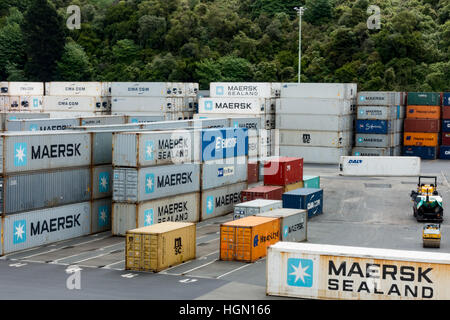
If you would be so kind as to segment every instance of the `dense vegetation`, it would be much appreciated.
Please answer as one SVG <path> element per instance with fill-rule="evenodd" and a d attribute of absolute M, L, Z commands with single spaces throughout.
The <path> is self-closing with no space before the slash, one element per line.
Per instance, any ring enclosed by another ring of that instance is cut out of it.
<path fill-rule="evenodd" d="M 450 90 L 450 0 L 194 0 L 0 0 L 0 79 L 14 80 L 129 81 L 196 81 L 205 89 L 210 81 L 297 81 L 298 55 L 298 17 L 293 7 L 300 5 L 307 6 L 302 25 L 302 82 L 357 82 L 360 89 L 371 90 L 443 91 Z M 68 5 L 78 5 L 81 9 L 81 30 L 69 30 L 66 25 Z M 381 30 L 369 30 L 367 26 L 369 4 L 381 7 Z"/>

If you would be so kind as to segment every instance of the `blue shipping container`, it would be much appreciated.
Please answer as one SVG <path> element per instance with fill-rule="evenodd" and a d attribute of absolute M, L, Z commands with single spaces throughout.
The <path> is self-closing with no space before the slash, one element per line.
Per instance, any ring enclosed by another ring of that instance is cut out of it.
<path fill-rule="evenodd" d="M 314 188 L 301 188 L 287 192 L 282 195 L 283 208 L 302 209 L 307 210 L 308 214 L 308 217 L 310 217 L 321 214 L 323 211 L 323 190 Z"/>
<path fill-rule="evenodd" d="M 404 146 L 403 149 L 402 155 L 405 156 L 415 156 L 425 160 L 433 160 L 437 159 L 438 151 L 438 147 L 433 147 L 413 146 Z"/>
<path fill-rule="evenodd" d="M 450 160 L 450 146 L 441 146 L 440 149 L 440 159 Z"/>
<path fill-rule="evenodd" d="M 356 126 L 357 132 L 357 133 L 372 134 L 386 134 L 390 132 L 391 125 L 392 121 L 380 120 L 357 120 Z"/>
<path fill-rule="evenodd" d="M 216 160 L 228 158 L 233 158 L 241 156 L 248 156 L 248 130 L 245 128 L 222 128 L 220 129 L 206 129 L 202 130 L 202 155 L 201 157 L 202 161 Z"/>
<path fill-rule="evenodd" d="M 450 106 L 450 93 L 444 93 L 443 100 L 443 106 Z"/>
<path fill-rule="evenodd" d="M 443 120 L 442 125 L 442 132 L 450 132 L 450 119 L 446 119 L 448 120 Z"/>

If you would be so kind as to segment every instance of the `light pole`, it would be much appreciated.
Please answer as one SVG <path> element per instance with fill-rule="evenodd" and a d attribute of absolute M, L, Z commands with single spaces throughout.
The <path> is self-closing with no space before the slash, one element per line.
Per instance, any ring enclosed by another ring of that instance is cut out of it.
<path fill-rule="evenodd" d="M 301 26 L 302 16 L 304 12 L 307 8 L 305 7 L 295 7 L 294 10 L 296 10 L 299 16 L 299 57 L 298 76 L 298 83 L 302 82 L 301 81 L 300 79 L 301 71 L 301 29 L 302 31 Z"/>

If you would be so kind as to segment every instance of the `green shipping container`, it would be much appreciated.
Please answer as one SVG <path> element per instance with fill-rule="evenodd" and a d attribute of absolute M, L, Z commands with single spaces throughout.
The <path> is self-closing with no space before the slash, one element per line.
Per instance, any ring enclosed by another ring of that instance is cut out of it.
<path fill-rule="evenodd" d="M 303 176 L 304 188 L 313 188 L 320 189 L 320 177 L 318 176 Z"/>
<path fill-rule="evenodd" d="M 441 98 L 440 93 L 430 92 L 408 92 L 407 99 L 407 104 L 410 105 L 422 105 L 439 106 L 441 103 Z"/>

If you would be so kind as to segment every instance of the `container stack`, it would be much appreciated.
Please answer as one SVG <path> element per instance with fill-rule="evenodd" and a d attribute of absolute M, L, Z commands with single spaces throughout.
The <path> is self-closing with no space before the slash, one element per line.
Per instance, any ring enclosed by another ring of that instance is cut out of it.
<path fill-rule="evenodd" d="M 450 160 L 450 93 L 443 93 L 442 114 L 443 121 L 442 122 L 442 135 L 440 151 L 440 159 Z"/>
<path fill-rule="evenodd" d="M 8 123 L 9 121 L 13 121 L 21 119 L 47 119 L 51 116 L 50 115 L 49 113 L 38 113 L 18 112 L 1 112 L 0 115 L 0 131 L 5 132 L 3 131 L 8 131 Z"/>
<path fill-rule="evenodd" d="M 441 97 L 440 93 L 424 92 L 409 92 L 407 96 L 407 103 L 406 118 L 404 122 L 404 139 L 403 156 L 416 156 L 425 159 L 429 159 L 433 160 L 437 158 L 439 154 L 439 138 L 441 127 Z"/>
<path fill-rule="evenodd" d="M 197 99 L 198 87 L 198 83 L 149 82 L 112 82 L 111 86 L 112 106 L 111 110 L 113 114 L 136 115 L 164 115 L 165 120 L 173 120 L 192 119 L 194 113 L 198 107 Z"/>
<path fill-rule="evenodd" d="M 52 118 L 82 117 L 98 115 L 108 115 L 111 111 L 111 103 L 109 95 L 109 83 L 105 82 L 47 82 L 45 85 L 45 95 L 43 98 L 43 111 L 50 113 Z"/>
<path fill-rule="evenodd" d="M 357 100 L 357 114 L 355 144 L 355 148 L 353 148 L 352 155 L 357 156 L 400 156 L 401 152 L 403 125 L 405 114 L 406 94 L 402 92 L 375 92 L 359 92 Z"/>
<path fill-rule="evenodd" d="M 335 164 L 339 163 L 340 157 L 350 154 L 353 143 L 353 133 L 357 88 L 357 84 L 297 83 L 291 83 L 282 85 L 281 92 L 281 99 L 277 100 L 276 113 L 276 127 L 279 131 L 280 141 L 280 155 L 290 157 L 302 157 L 306 163 L 314 163 Z"/>
<path fill-rule="evenodd" d="M 43 83 L 37 82 L 0 82 L 0 111 L 5 112 L 42 112 L 42 107 L 44 92 L 44 87 Z"/>

